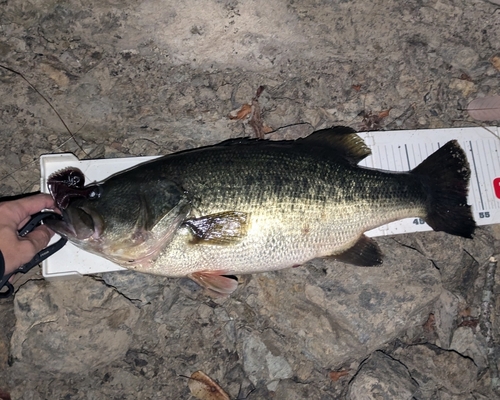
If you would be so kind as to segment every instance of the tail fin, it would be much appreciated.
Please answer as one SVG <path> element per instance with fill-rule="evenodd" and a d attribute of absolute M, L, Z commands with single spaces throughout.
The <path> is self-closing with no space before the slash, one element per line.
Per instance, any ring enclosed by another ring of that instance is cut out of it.
<path fill-rule="evenodd" d="M 426 221 L 435 231 L 443 231 L 451 234 L 468 238 L 472 238 L 476 225 L 472 215 L 471 208 L 467 203 L 467 197 L 470 174 L 470 167 L 464 152 L 456 140 L 452 140 L 432 154 L 413 170 L 412 174 L 421 176 L 424 185 L 428 187 L 429 192 Z"/>

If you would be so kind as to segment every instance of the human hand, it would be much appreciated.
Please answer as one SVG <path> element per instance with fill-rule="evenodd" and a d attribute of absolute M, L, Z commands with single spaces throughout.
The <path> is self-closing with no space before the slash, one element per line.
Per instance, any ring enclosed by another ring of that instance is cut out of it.
<path fill-rule="evenodd" d="M 30 219 L 31 215 L 35 214 L 43 209 L 56 209 L 55 205 L 51 196 L 46 194 L 40 194 L 26 197 L 16 200 L 0 202 L 0 250 L 3 254 L 5 265 L 5 275 L 11 273 L 24 264 L 28 262 L 40 251 L 47 246 L 54 233 L 43 225 L 37 227 L 32 231 L 22 238 L 18 234 L 18 230 L 24 226 Z"/>

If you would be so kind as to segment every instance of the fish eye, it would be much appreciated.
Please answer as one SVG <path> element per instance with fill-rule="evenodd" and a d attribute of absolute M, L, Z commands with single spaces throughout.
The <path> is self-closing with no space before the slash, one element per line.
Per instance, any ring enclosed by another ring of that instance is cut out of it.
<path fill-rule="evenodd" d="M 95 185 L 97 186 L 92 187 L 88 194 L 88 198 L 91 200 L 96 200 L 100 198 L 102 194 L 102 188 L 103 187 Z"/>

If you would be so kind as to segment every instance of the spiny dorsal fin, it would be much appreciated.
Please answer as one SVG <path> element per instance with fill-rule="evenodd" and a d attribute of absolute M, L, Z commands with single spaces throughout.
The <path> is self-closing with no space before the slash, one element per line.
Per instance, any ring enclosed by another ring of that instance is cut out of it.
<path fill-rule="evenodd" d="M 357 134 L 355 130 L 349 127 L 340 126 L 319 130 L 300 140 L 305 143 L 333 150 L 351 162 L 356 164 L 371 154 L 371 150 L 366 146 L 364 142 Z"/>

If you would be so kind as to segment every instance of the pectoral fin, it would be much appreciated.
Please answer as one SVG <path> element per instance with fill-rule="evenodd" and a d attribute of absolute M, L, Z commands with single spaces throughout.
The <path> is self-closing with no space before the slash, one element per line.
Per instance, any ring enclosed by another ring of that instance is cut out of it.
<path fill-rule="evenodd" d="M 231 211 L 208 215 L 198 218 L 191 218 L 184 221 L 184 224 L 189 227 L 195 238 L 193 243 L 201 243 L 223 245 L 230 244 L 238 241 L 246 235 L 249 220 L 248 213 Z"/>
<path fill-rule="evenodd" d="M 235 291 L 238 285 L 238 281 L 235 276 L 224 275 L 224 271 L 201 271 L 189 275 L 189 277 L 198 284 L 206 289 L 209 293 L 218 297 L 224 297 L 228 296 Z"/>
<path fill-rule="evenodd" d="M 381 265 L 383 256 L 377 243 L 372 239 L 364 235 L 362 235 L 356 243 L 349 249 L 340 254 L 330 256 L 339 261 L 359 266 L 372 266 Z"/>

